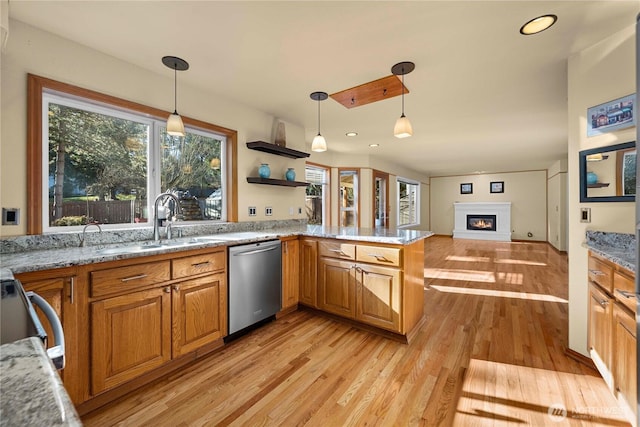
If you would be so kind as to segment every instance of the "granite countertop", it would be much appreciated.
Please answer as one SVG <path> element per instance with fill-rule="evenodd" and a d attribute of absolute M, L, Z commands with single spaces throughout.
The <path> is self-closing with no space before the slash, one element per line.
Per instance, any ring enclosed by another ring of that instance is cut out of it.
<path fill-rule="evenodd" d="M 0 362 L 2 398 L 0 400 L 0 426 L 82 426 L 80 419 L 59 377 L 38 338 L 28 338 L 0 346 Z"/>
<path fill-rule="evenodd" d="M 608 260 L 636 273 L 636 254 L 637 248 L 635 235 L 622 233 L 614 233 L 594 231 L 587 231 L 585 245 L 590 250 Z"/>
<path fill-rule="evenodd" d="M 76 233 L 68 233 L 64 235 L 44 237 L 48 244 L 38 243 L 37 236 L 25 236 L 10 242 L 4 242 L 2 255 L 0 254 L 2 266 L 8 268 L 15 274 L 34 271 L 59 268 L 153 255 L 177 252 L 187 250 L 248 243 L 290 236 L 304 236 L 330 238 L 369 242 L 405 245 L 432 236 L 434 232 L 403 229 L 382 229 L 348 228 L 313 226 L 293 226 L 262 230 L 218 231 L 204 230 L 204 234 L 189 233 L 186 237 L 165 241 L 162 246 L 140 234 L 140 240 L 131 240 L 132 230 L 125 235 L 122 231 L 87 234 L 87 241 L 91 240 L 92 246 L 78 247 Z M 118 251 L 136 245 L 138 250 L 132 252 Z M 33 250 L 40 247 L 43 249 Z"/>

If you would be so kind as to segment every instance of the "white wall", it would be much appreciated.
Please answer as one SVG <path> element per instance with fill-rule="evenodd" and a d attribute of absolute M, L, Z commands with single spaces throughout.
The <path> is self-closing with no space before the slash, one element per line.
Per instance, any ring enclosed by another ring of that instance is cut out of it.
<path fill-rule="evenodd" d="M 568 206 L 567 193 L 567 173 L 568 161 L 565 159 L 555 162 L 548 170 L 547 188 L 548 200 L 547 207 L 548 229 L 548 242 L 553 246 L 560 251 L 567 251 L 567 210 Z"/>
<path fill-rule="evenodd" d="M 568 129 L 569 143 L 568 147 L 569 159 L 568 165 L 569 235 L 569 347 L 573 350 L 587 355 L 587 306 L 588 302 L 587 249 L 583 247 L 586 229 L 611 232 L 634 233 L 634 220 L 635 212 L 633 203 L 579 203 L 579 179 L 578 156 L 581 150 L 605 146 L 635 140 L 635 127 L 592 137 L 586 137 L 587 120 L 586 115 L 588 108 L 635 92 L 635 54 L 634 25 L 627 28 L 591 47 L 575 54 L 568 59 Z M 580 223 L 580 210 L 583 206 L 591 209 L 591 224 Z"/>
<path fill-rule="evenodd" d="M 547 183 L 547 170 L 539 171 L 512 172 L 502 173 L 431 177 L 430 182 L 430 211 L 431 229 L 437 234 L 452 235 L 454 227 L 454 202 L 512 202 L 511 219 L 512 239 L 523 240 L 547 241 L 547 197 L 546 193 Z M 490 193 L 490 185 L 491 181 L 504 181 L 504 193 Z M 460 187 L 461 183 L 473 183 L 473 194 L 460 194 Z"/>
<path fill-rule="evenodd" d="M 27 191 L 26 186 L 27 72 L 165 110 L 173 107 L 172 91 L 173 77 L 162 64 L 159 57 L 156 64 L 149 64 L 150 71 L 119 60 L 69 40 L 47 33 L 18 21 L 10 20 L 11 36 L 2 57 L 1 93 L 0 202 L 1 207 L 16 207 L 21 209 L 22 219 L 20 226 L 1 226 L 0 234 L 4 236 L 26 234 Z M 238 131 L 238 209 L 240 221 L 255 220 L 303 218 L 304 212 L 299 216 L 297 208 L 304 207 L 304 188 L 278 187 L 246 183 L 246 176 L 257 176 L 257 168 L 261 162 L 270 163 L 273 177 L 282 176 L 287 167 L 294 167 L 298 176 L 304 176 L 304 159 L 294 160 L 246 149 L 245 142 L 256 140 L 270 141 L 275 117 L 201 89 L 180 84 L 179 110 L 181 114 Z M 294 124 L 286 123 L 287 146 L 302 151 L 308 151 L 303 128 Z M 257 206 L 258 216 L 248 218 L 248 206 Z M 266 206 L 273 206 L 273 217 L 264 216 Z M 289 216 L 289 207 L 295 207 L 295 215 Z"/>

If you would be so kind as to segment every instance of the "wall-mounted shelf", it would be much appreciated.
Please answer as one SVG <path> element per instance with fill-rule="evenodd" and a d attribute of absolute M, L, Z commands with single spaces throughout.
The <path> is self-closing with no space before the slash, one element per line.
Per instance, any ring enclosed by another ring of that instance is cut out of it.
<path fill-rule="evenodd" d="M 303 152 L 285 147 L 281 147 L 274 144 L 269 143 L 262 141 L 256 141 L 252 142 L 246 142 L 247 148 L 272 154 L 296 159 L 308 157 L 310 156 L 310 153 Z"/>
<path fill-rule="evenodd" d="M 611 184 L 607 183 L 596 183 L 594 184 L 587 184 L 587 188 L 602 188 L 607 187 Z"/>
<path fill-rule="evenodd" d="M 250 183 L 271 185 L 295 187 L 306 186 L 309 184 L 305 182 L 295 181 L 291 181 L 279 179 L 266 178 L 254 177 L 247 177 L 247 182 Z"/>

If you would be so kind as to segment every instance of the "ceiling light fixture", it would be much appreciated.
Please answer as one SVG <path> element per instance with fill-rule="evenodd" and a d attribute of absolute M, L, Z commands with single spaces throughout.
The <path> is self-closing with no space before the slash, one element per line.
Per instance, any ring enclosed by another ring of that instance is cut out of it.
<path fill-rule="evenodd" d="M 348 137 L 354 137 L 358 135 L 358 133 L 356 132 L 350 131 L 352 132 L 347 132 L 345 135 Z"/>
<path fill-rule="evenodd" d="M 327 146 L 325 138 L 321 135 L 320 130 L 320 101 L 324 101 L 328 98 L 328 94 L 326 92 L 322 92 L 318 91 L 310 94 L 310 98 L 318 102 L 318 133 L 313 140 L 311 149 L 315 152 L 323 152 L 327 150 Z"/>
<path fill-rule="evenodd" d="M 535 18 L 529 21 L 523 25 L 520 29 L 520 33 L 524 35 L 531 35 L 539 33 L 547 29 L 553 25 L 557 20 L 557 16 L 552 14 L 547 14 Z"/>
<path fill-rule="evenodd" d="M 398 75 L 402 76 L 402 91 L 401 95 L 402 99 L 402 113 L 396 122 L 394 128 L 394 136 L 398 138 L 404 138 L 412 136 L 413 132 L 411 123 L 404 113 L 404 75 L 413 71 L 415 67 L 415 64 L 411 62 L 401 62 L 394 65 L 391 70 L 394 75 L 398 76 Z"/>
<path fill-rule="evenodd" d="M 187 62 L 180 58 L 172 56 L 165 56 L 161 59 L 164 65 L 174 70 L 174 111 L 168 118 L 166 128 L 168 134 L 175 136 L 185 136 L 185 131 L 182 119 L 177 112 L 177 71 L 183 71 L 188 69 L 189 65 Z"/>
<path fill-rule="evenodd" d="M 380 145 L 375 143 L 373 144 L 369 144 L 369 148 L 370 147 L 374 148 L 379 146 Z"/>

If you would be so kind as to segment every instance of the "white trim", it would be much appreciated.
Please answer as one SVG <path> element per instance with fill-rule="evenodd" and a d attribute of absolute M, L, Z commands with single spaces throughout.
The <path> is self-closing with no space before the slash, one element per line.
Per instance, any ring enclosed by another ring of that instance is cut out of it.
<path fill-rule="evenodd" d="M 460 238 L 499 241 L 511 241 L 511 202 L 468 202 L 470 203 L 454 202 L 454 223 L 453 238 Z M 466 217 L 470 214 L 487 215 L 496 215 L 496 231 L 470 230 L 467 229 L 467 221 Z"/>

